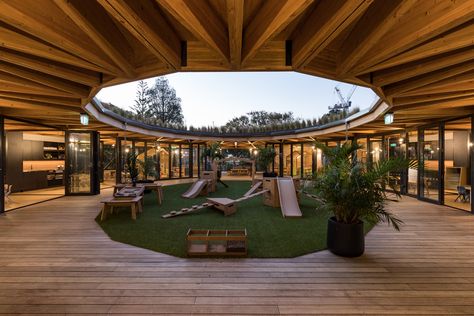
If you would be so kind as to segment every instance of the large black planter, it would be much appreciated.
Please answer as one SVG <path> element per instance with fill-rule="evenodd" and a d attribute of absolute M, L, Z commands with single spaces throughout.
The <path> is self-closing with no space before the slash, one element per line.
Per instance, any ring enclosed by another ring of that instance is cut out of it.
<path fill-rule="evenodd" d="M 334 216 L 328 220 L 327 239 L 327 248 L 333 253 L 340 256 L 349 257 L 358 257 L 364 253 L 365 241 L 363 222 L 361 221 L 355 224 L 348 224 L 337 222 Z"/>
<path fill-rule="evenodd" d="M 263 175 L 263 177 L 277 177 L 277 173 L 275 172 L 264 172 Z"/>

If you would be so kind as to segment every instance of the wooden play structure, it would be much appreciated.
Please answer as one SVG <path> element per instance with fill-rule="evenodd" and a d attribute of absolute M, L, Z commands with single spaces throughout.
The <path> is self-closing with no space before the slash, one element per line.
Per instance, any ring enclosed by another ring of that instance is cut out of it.
<path fill-rule="evenodd" d="M 285 217 L 301 217 L 302 215 L 301 211 L 299 208 L 298 201 L 299 197 L 297 193 L 300 185 L 299 179 L 294 179 L 290 177 L 286 178 L 273 178 L 263 178 L 263 189 L 269 193 L 264 195 L 264 204 L 268 206 L 275 207 L 280 207 L 282 211 L 282 215 Z"/>
<path fill-rule="evenodd" d="M 183 208 L 179 211 L 173 211 L 169 213 L 162 215 L 162 218 L 167 218 L 194 213 L 205 208 L 212 207 L 217 209 L 223 212 L 225 216 L 231 215 L 237 211 L 237 207 L 236 204 L 245 200 L 253 198 L 257 196 L 262 195 L 269 191 L 263 190 L 261 191 L 252 193 L 252 194 L 245 195 L 235 200 L 227 198 L 208 198 L 206 202 L 199 205 L 194 205 L 190 208 Z M 253 190 L 253 188 L 250 189 Z"/>
<path fill-rule="evenodd" d="M 241 230 L 203 230 L 189 229 L 186 236 L 187 248 L 187 256 L 247 256 L 247 233 L 245 229 Z"/>
<path fill-rule="evenodd" d="M 233 214 L 237 211 L 237 203 L 258 196 L 263 195 L 263 200 L 264 204 L 273 207 L 280 207 L 284 217 L 301 217 L 302 214 L 298 204 L 298 195 L 299 181 L 292 178 L 264 178 L 262 182 L 255 183 L 241 198 L 235 200 L 227 198 L 208 198 L 206 202 L 199 205 L 194 205 L 189 208 L 183 208 L 179 211 L 175 211 L 162 215 L 162 218 L 167 218 L 194 213 L 208 207 L 213 207 L 223 212 L 225 216 Z"/>
<path fill-rule="evenodd" d="M 181 195 L 184 198 L 195 198 L 200 195 L 208 195 L 208 193 L 216 191 L 217 175 L 217 171 L 203 171 L 201 178 L 193 183 L 189 189 Z"/>

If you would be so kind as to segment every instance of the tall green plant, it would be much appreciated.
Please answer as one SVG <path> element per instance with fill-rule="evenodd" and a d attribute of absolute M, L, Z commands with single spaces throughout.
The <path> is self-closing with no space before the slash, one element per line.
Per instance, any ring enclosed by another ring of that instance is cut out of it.
<path fill-rule="evenodd" d="M 154 177 L 156 176 L 156 171 L 155 164 L 156 166 L 155 160 L 151 157 L 147 157 L 143 160 L 139 159 L 137 161 L 140 167 L 143 177 L 144 180 L 148 179 L 149 176 Z"/>
<path fill-rule="evenodd" d="M 389 174 L 402 171 L 413 166 L 417 163 L 404 159 L 398 158 L 385 159 L 369 164 L 363 163 L 352 159 L 360 147 L 357 143 L 347 142 L 339 147 L 333 148 L 320 143 L 314 144 L 317 148 L 321 149 L 327 161 L 327 165 L 317 174 L 314 180 L 316 195 L 324 208 L 334 213 L 336 220 L 343 223 L 356 223 L 363 220 L 373 224 L 381 222 L 386 222 L 397 230 L 403 222 L 386 209 L 387 193 L 387 187 L 399 197 L 400 194 L 394 185 L 393 177 Z"/>
<path fill-rule="evenodd" d="M 139 171 L 137 167 L 137 159 L 138 155 L 136 153 L 130 152 L 128 154 L 127 152 L 125 170 L 129 173 L 131 180 L 135 179 L 136 180 L 139 174 Z"/>
<path fill-rule="evenodd" d="M 258 147 L 258 151 L 256 159 L 257 165 L 266 172 L 268 172 L 270 164 L 274 161 L 276 154 L 276 153 L 273 147 L 268 146 L 266 147 Z"/>

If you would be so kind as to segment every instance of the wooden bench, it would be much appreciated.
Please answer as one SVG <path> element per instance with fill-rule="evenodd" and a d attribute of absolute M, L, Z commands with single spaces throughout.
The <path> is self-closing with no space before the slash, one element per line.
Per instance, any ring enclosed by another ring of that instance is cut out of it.
<path fill-rule="evenodd" d="M 103 204 L 101 211 L 101 221 L 105 220 L 108 213 L 113 213 L 113 207 L 130 207 L 131 211 L 131 219 L 136 220 L 137 211 L 138 213 L 142 213 L 142 202 L 143 196 L 136 196 L 138 197 L 126 198 L 118 198 L 112 197 L 101 201 Z"/>

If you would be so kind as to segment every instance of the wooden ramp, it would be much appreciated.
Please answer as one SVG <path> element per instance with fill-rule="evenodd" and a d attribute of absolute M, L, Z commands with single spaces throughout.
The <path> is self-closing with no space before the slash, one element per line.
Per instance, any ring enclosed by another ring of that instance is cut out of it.
<path fill-rule="evenodd" d="M 208 182 L 208 180 L 199 180 L 195 182 L 194 182 L 191 186 L 186 192 L 181 195 L 184 198 L 194 198 L 198 196 L 203 189 L 207 186 Z"/>
<path fill-rule="evenodd" d="M 282 215 L 285 217 L 302 217 L 301 209 L 300 210 L 296 193 L 294 183 L 292 178 L 278 178 L 277 181 L 278 186 L 280 203 L 281 207 Z"/>
<path fill-rule="evenodd" d="M 260 181 L 256 183 L 251 187 L 251 189 L 244 194 L 244 196 L 248 196 L 251 195 L 259 189 L 263 184 L 263 183 L 264 182 Z"/>

